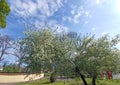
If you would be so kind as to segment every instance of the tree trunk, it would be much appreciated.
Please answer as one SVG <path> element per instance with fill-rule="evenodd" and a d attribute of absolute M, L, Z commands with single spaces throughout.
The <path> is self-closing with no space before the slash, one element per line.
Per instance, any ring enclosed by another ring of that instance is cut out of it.
<path fill-rule="evenodd" d="M 75 70 L 75 72 L 77 72 L 81 78 L 84 84 L 84 85 L 88 85 L 86 80 L 85 79 L 84 75 L 83 75 L 78 67 L 76 67 Z"/>
<path fill-rule="evenodd" d="M 81 78 L 84 84 L 84 85 L 88 85 L 85 79 L 84 75 L 83 75 L 80 73 Z"/>
<path fill-rule="evenodd" d="M 57 72 L 55 71 L 53 71 L 50 76 L 50 83 L 54 83 L 56 81 L 57 77 Z"/>
<path fill-rule="evenodd" d="M 92 85 L 96 85 L 96 80 L 97 76 L 95 74 L 92 79 Z"/>

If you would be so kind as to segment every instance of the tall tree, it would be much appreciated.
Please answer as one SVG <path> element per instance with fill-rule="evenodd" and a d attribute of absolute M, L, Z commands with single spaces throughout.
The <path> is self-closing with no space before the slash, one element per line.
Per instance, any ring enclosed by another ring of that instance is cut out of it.
<path fill-rule="evenodd" d="M 48 64 L 50 59 L 49 59 L 52 55 L 52 48 L 51 50 L 52 44 L 51 44 L 52 42 L 53 34 L 51 30 L 45 29 L 41 30 L 30 30 L 26 32 L 25 33 L 26 38 L 25 36 L 25 38 L 21 40 L 20 44 L 24 45 L 23 46 L 23 49 L 21 50 L 24 54 L 25 52 L 24 63 L 26 63 L 27 67 L 27 71 L 31 73 L 35 73 L 40 72 L 45 70 L 43 69 L 47 69 L 47 65 L 50 65 Z"/>
<path fill-rule="evenodd" d="M 87 67 L 86 62 L 87 64 L 87 57 L 85 56 L 86 52 L 87 49 L 90 44 L 94 38 L 94 35 L 92 36 L 89 34 L 83 36 L 80 34 L 81 35 L 77 36 L 76 44 L 75 47 L 76 55 L 73 60 L 74 61 L 72 61 L 75 67 L 75 70 L 74 68 L 76 75 L 77 73 L 77 77 L 79 75 L 81 78 L 84 84 L 84 85 L 88 85 L 86 80 L 85 77 L 86 71 L 85 67 Z"/>
<path fill-rule="evenodd" d="M 10 12 L 10 8 L 7 2 L 5 1 L 7 0 L 0 0 L 0 26 L 1 28 L 5 28 L 6 26 L 6 18 L 9 14 Z"/>
<path fill-rule="evenodd" d="M 25 64 L 26 62 L 27 67 L 26 67 L 28 70 L 28 72 L 33 72 L 31 73 L 35 72 L 35 73 L 43 71 L 41 72 L 43 72 L 47 70 L 52 71 L 54 76 L 54 73 L 56 76 L 56 72 L 60 74 L 64 74 L 67 73 L 67 69 L 68 67 L 69 69 L 71 64 L 69 64 L 70 62 L 68 61 L 70 57 L 71 53 L 72 45 L 70 41 L 71 41 L 67 36 L 67 35 L 62 34 L 62 36 L 57 34 L 55 35 L 53 30 L 49 29 L 43 29 L 41 30 L 30 30 L 26 32 L 25 31 L 25 36 L 27 36 L 18 43 L 20 43 L 22 47 L 21 51 L 22 51 L 24 55 L 25 52 L 25 56 L 23 60 Z M 67 68 L 65 68 L 66 65 Z M 63 69 L 64 68 L 66 69 Z"/>
<path fill-rule="evenodd" d="M 73 50 L 74 47 L 71 41 L 71 40 L 67 35 L 63 34 L 61 35 L 59 35 L 55 36 L 55 37 L 52 42 L 53 42 L 53 54 L 54 54 L 52 58 L 51 58 L 53 66 L 54 64 L 55 66 L 54 71 L 58 73 L 60 75 L 69 76 L 71 72 L 69 71 L 72 71 L 72 67 L 71 69 L 72 66 L 70 62 L 69 61 L 71 58 L 71 54 Z"/>

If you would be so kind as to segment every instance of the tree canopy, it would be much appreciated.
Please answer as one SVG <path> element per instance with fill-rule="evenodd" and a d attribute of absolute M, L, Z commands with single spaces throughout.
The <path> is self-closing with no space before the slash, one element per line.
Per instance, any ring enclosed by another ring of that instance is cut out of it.
<path fill-rule="evenodd" d="M 9 14 L 10 12 L 10 8 L 7 2 L 5 1 L 7 0 L 0 0 L 0 26 L 1 28 L 5 28 L 6 26 L 6 18 Z"/>
<path fill-rule="evenodd" d="M 84 35 L 76 35 L 75 33 L 75 37 L 68 36 L 68 34 L 62 34 L 64 33 L 59 34 L 55 34 L 53 30 L 51 29 L 46 29 L 48 28 L 40 30 L 35 30 L 31 29 L 25 32 L 24 31 L 25 37 L 19 40 L 20 41 L 19 44 L 21 48 L 19 52 L 24 54 L 24 58 L 21 57 L 20 56 L 20 60 L 22 58 L 22 62 L 26 64 L 26 66 L 27 72 L 34 73 L 49 71 L 52 72 L 53 79 L 55 75 L 56 77 L 56 73 L 60 74 L 58 75 L 71 76 L 72 73 L 72 77 L 74 73 L 78 75 L 77 76 L 81 77 L 84 83 L 84 85 L 87 85 L 87 81 L 85 79 L 85 75 L 89 74 L 92 79 L 92 81 L 93 85 L 95 85 L 95 81 L 98 76 L 103 72 L 107 70 L 109 70 L 113 72 L 115 72 L 118 67 L 119 63 L 119 52 L 117 48 L 115 47 L 118 42 L 119 42 L 120 38 L 120 36 L 118 35 L 113 38 L 111 38 L 107 35 L 103 36 L 99 38 L 95 38 L 94 35 L 88 35 L 90 34 Z"/>

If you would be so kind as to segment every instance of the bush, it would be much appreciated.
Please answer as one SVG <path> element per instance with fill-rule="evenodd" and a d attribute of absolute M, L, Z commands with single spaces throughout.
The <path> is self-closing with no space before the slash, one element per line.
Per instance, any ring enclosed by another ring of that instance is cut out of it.
<path fill-rule="evenodd" d="M 3 72 L 19 72 L 19 67 L 18 66 L 13 64 L 12 66 L 12 64 L 4 67 L 3 68 Z"/>

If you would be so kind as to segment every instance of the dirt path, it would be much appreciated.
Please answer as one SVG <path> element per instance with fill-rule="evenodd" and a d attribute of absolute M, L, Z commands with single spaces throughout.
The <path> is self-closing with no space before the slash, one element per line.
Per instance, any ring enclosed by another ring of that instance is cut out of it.
<path fill-rule="evenodd" d="M 0 83 L 0 85 L 16 85 L 14 84 L 10 84 Z"/>

